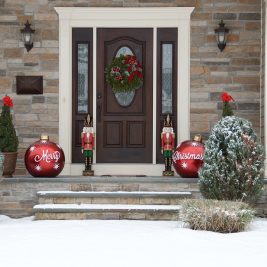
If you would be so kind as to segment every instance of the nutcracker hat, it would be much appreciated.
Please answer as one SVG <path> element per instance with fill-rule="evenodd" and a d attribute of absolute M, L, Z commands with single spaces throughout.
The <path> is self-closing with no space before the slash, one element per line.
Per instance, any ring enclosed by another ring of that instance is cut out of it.
<path fill-rule="evenodd" d="M 84 123 L 84 127 L 92 127 L 92 119 L 89 113 L 85 118 Z"/>
<path fill-rule="evenodd" d="M 172 121 L 169 114 L 168 114 L 166 118 L 164 120 L 164 127 L 172 127 Z"/>

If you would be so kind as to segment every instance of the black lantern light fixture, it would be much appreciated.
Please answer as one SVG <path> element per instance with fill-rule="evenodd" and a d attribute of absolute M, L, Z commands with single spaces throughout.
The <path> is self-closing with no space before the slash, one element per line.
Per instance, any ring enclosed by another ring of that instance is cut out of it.
<path fill-rule="evenodd" d="M 34 31 L 31 27 L 31 25 L 28 20 L 27 21 L 24 28 L 22 30 L 21 28 L 22 39 L 24 43 L 24 45 L 28 53 L 33 47 L 33 37 L 35 30 Z"/>
<path fill-rule="evenodd" d="M 223 51 L 226 45 L 227 35 L 229 33 L 229 29 L 225 27 L 225 24 L 222 19 L 220 23 L 219 22 L 219 27 L 215 29 L 215 31 L 218 47 L 222 53 L 222 51 Z"/>

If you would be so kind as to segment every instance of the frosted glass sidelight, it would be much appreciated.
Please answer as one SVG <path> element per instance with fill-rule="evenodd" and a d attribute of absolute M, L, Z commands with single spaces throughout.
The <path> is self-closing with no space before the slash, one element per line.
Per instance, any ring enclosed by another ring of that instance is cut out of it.
<path fill-rule="evenodd" d="M 88 53 L 89 47 L 88 49 L 88 44 L 78 44 L 78 113 L 88 113 Z"/>
<path fill-rule="evenodd" d="M 173 55 L 173 44 L 162 44 L 162 114 L 172 114 L 172 99 L 173 87 L 172 89 L 173 83 L 173 59 L 172 61 Z"/>

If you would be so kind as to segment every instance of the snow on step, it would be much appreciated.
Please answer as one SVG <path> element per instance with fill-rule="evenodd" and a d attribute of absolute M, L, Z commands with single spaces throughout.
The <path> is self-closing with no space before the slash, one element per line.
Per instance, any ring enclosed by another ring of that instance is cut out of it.
<path fill-rule="evenodd" d="M 154 191 L 156 192 L 150 191 L 115 191 L 111 192 L 103 191 L 96 191 L 92 192 L 86 191 L 40 191 L 36 194 L 40 197 L 71 197 L 99 197 L 97 196 L 106 197 L 121 197 L 125 196 L 130 197 L 173 197 L 184 196 L 184 197 L 193 195 L 190 193 L 192 192 L 162 192 Z"/>
<path fill-rule="evenodd" d="M 34 212 L 88 212 L 93 211 L 91 212 L 101 211 L 99 212 L 108 211 L 162 211 L 177 211 L 177 213 L 180 209 L 180 205 L 144 205 L 112 204 L 40 204 L 34 206 L 33 209 Z"/>

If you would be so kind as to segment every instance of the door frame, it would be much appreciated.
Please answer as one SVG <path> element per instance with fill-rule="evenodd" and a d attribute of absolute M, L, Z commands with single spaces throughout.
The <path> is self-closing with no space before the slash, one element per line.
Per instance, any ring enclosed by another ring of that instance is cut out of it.
<path fill-rule="evenodd" d="M 71 134 L 72 124 L 72 32 L 72 27 L 84 27 L 93 28 L 93 125 L 96 126 L 96 67 L 97 59 L 96 57 L 97 43 L 96 28 L 153 28 L 153 131 L 153 164 L 97 164 L 93 166 L 96 175 L 113 174 L 118 174 L 118 168 L 121 174 L 130 175 L 130 174 L 161 175 L 163 168 L 163 164 L 156 164 L 156 145 L 157 139 L 156 135 L 157 95 L 157 28 L 170 27 L 178 27 L 178 37 L 177 44 L 178 48 L 177 59 L 178 70 L 177 89 L 177 143 L 189 139 L 190 135 L 190 16 L 195 7 L 185 7 L 119 8 L 77 7 L 54 7 L 59 16 L 59 142 L 65 153 L 65 166 L 62 173 L 64 175 L 81 175 L 84 164 L 73 164 L 71 161 L 71 154 L 72 138 Z M 94 163 L 97 161 L 94 153 Z"/>

